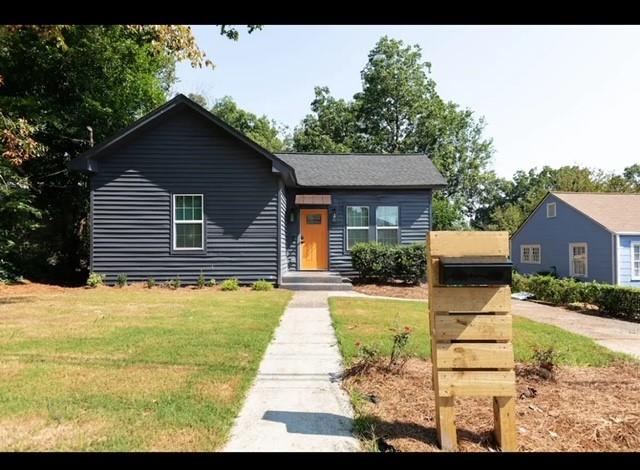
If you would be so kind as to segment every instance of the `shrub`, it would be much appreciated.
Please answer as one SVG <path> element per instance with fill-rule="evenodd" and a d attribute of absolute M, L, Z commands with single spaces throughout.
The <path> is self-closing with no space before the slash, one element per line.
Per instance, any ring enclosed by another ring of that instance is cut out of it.
<path fill-rule="evenodd" d="M 211 278 L 209 282 L 208 281 L 208 286 L 211 287 L 213 287 L 217 285 L 217 283 L 215 279 L 216 278 Z"/>
<path fill-rule="evenodd" d="M 574 303 L 583 303 L 595 305 L 603 312 L 633 320 L 640 320 L 640 289 L 592 282 L 583 282 L 570 278 L 557 279 L 551 276 L 542 276 L 538 275 L 526 276 L 514 273 L 512 287 L 514 292 L 524 291 L 533 293 L 535 298 L 547 302 L 566 305 Z"/>
<path fill-rule="evenodd" d="M 167 283 L 167 287 L 174 290 L 180 288 L 181 286 L 181 281 L 179 276 L 175 277 L 177 278 L 170 279 Z"/>
<path fill-rule="evenodd" d="M 154 278 L 148 278 L 146 282 L 146 287 L 150 289 L 154 287 L 156 284 Z"/>
<path fill-rule="evenodd" d="M 105 275 L 93 272 L 91 272 L 88 277 L 86 284 L 89 287 L 94 288 L 103 284 L 105 280 Z"/>
<path fill-rule="evenodd" d="M 200 289 L 204 288 L 206 284 L 206 280 L 202 272 L 201 272 L 197 280 L 197 287 Z"/>
<path fill-rule="evenodd" d="M 393 280 L 400 280 L 414 285 L 426 277 L 426 252 L 424 244 L 402 245 L 385 245 L 374 242 L 369 243 L 357 243 L 351 250 L 352 265 L 359 275 L 360 279 L 365 281 L 386 282 Z"/>
<path fill-rule="evenodd" d="M 119 287 L 123 287 L 127 286 L 127 282 L 128 278 L 126 274 L 122 273 L 120 274 L 118 274 L 116 282 Z"/>
<path fill-rule="evenodd" d="M 237 278 L 229 278 L 222 282 L 221 287 L 222 291 L 235 291 L 239 289 L 239 282 Z"/>
<path fill-rule="evenodd" d="M 404 366 L 408 360 L 409 356 L 406 352 L 406 348 L 411 334 L 411 327 L 406 326 L 401 330 L 395 330 L 393 338 L 392 348 L 388 365 L 388 369 L 391 371 L 399 372 Z"/>
<path fill-rule="evenodd" d="M 267 281 L 263 279 L 262 279 L 255 282 L 251 285 L 252 290 L 259 291 L 268 291 L 273 289 L 273 283 Z"/>

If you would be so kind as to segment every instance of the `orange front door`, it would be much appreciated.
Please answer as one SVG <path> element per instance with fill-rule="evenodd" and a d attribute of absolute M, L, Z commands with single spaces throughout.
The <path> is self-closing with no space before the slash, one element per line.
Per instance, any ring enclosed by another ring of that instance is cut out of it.
<path fill-rule="evenodd" d="M 328 223 L 327 219 L 328 213 L 327 209 L 300 209 L 301 231 L 301 270 L 324 270 L 328 269 Z"/>

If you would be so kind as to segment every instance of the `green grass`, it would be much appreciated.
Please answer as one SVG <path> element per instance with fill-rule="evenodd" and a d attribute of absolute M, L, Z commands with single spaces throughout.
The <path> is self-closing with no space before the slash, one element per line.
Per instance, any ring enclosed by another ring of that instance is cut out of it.
<path fill-rule="evenodd" d="M 275 328 L 291 295 L 289 291 L 253 292 L 248 289 L 234 292 L 182 289 L 104 288 L 94 289 L 65 289 L 58 292 L 12 296 L 0 294 L 0 437 L 0 450 L 214 450 L 224 442 Z"/>
<path fill-rule="evenodd" d="M 409 301 L 379 300 L 334 297 L 329 299 L 331 314 L 341 350 L 347 364 L 353 363 L 358 350 L 356 343 L 378 347 L 383 355 L 388 356 L 391 350 L 393 329 L 409 326 L 413 331 L 406 350 L 412 355 L 425 359 L 430 356 L 430 345 L 427 303 L 423 301 Z M 628 356 L 614 352 L 597 344 L 589 338 L 569 332 L 554 326 L 540 323 L 519 317 L 514 317 L 513 330 L 513 339 L 515 359 L 520 362 L 530 362 L 535 347 L 541 348 L 554 347 L 560 354 L 559 363 L 569 365 L 592 366 L 606 366 L 617 360 L 631 360 Z"/>

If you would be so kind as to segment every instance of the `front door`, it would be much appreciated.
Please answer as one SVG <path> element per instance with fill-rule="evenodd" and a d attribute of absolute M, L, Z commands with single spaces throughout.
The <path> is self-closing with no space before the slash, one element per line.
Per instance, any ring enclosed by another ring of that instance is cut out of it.
<path fill-rule="evenodd" d="M 328 270 L 328 224 L 327 217 L 328 213 L 327 209 L 300 209 L 301 231 L 301 270 Z"/>

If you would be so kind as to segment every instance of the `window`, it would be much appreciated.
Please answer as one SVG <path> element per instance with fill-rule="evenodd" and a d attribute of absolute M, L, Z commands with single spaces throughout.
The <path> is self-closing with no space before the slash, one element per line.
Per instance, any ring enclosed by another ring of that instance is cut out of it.
<path fill-rule="evenodd" d="M 556 203 L 554 202 L 552 203 L 548 203 L 546 204 L 547 218 L 552 218 L 556 217 Z"/>
<path fill-rule="evenodd" d="M 177 194 L 173 196 L 173 250 L 202 250 L 204 247 L 203 194 Z"/>
<path fill-rule="evenodd" d="M 347 209 L 347 250 L 350 250 L 356 243 L 369 241 L 369 207 L 365 206 L 349 206 Z"/>
<path fill-rule="evenodd" d="M 640 280 L 640 242 L 631 242 L 631 259 L 632 269 L 631 280 Z"/>
<path fill-rule="evenodd" d="M 540 245 L 521 245 L 521 263 L 532 264 L 541 264 L 541 249 Z"/>
<path fill-rule="evenodd" d="M 587 245 L 586 243 L 570 243 L 569 245 L 570 277 L 586 277 L 587 275 L 588 260 Z"/>
<path fill-rule="evenodd" d="M 379 243 L 390 245 L 399 243 L 398 212 L 398 206 L 378 206 L 376 209 L 376 238 Z"/>
<path fill-rule="evenodd" d="M 310 214 L 306 216 L 306 223 L 309 225 L 321 224 L 321 214 Z"/>

